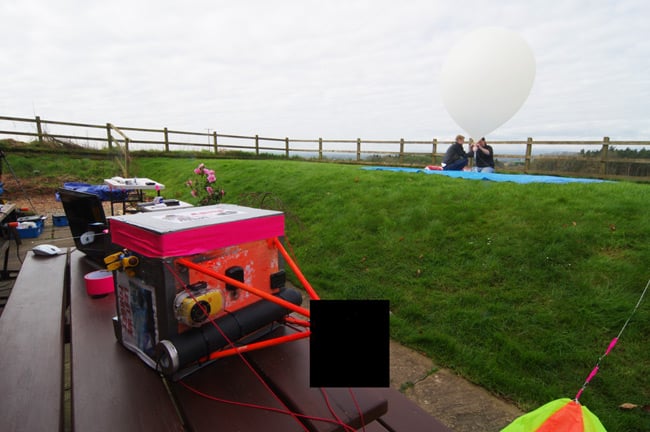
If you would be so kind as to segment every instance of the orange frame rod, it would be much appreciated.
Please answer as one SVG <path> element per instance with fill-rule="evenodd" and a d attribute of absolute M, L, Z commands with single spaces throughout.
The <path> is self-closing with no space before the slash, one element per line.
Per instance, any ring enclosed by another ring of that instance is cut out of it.
<path fill-rule="evenodd" d="M 186 267 L 193 269 L 206 275 L 220 280 L 228 284 L 244 290 L 292 311 L 307 317 L 311 317 L 309 310 L 268 293 L 249 285 L 219 273 L 215 271 L 193 262 L 185 258 L 179 258 L 175 262 Z"/>
<path fill-rule="evenodd" d="M 311 299 L 320 300 L 318 295 L 307 280 L 297 265 L 288 253 L 280 241 L 276 236 L 274 239 L 274 243 L 284 258 L 307 292 Z"/>
<path fill-rule="evenodd" d="M 301 320 L 296 318 L 292 316 L 287 316 L 284 318 L 284 322 L 287 323 L 301 326 L 307 328 L 311 327 L 310 326 L 310 322 L 305 320 Z"/>
<path fill-rule="evenodd" d="M 290 335 L 280 336 L 276 338 L 232 348 L 216 351 L 208 355 L 207 358 L 201 359 L 201 361 L 213 360 L 246 352 L 265 348 L 309 337 L 311 332 L 307 330 L 302 332 L 296 333 Z"/>

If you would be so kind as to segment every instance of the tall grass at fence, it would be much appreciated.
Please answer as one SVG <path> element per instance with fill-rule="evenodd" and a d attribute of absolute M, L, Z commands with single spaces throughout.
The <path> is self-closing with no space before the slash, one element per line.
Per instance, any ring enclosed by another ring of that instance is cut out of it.
<path fill-rule="evenodd" d="M 323 298 L 350 299 L 390 299 L 391 309 L 391 334 L 395 339 L 430 356 L 438 366 L 446 367 L 528 410 L 560 397 L 573 397 L 594 365 L 629 316 L 650 275 L 650 185 L 620 182 L 589 184 L 521 184 L 463 180 L 433 175 L 367 171 L 356 166 L 289 161 L 211 160 L 205 163 L 216 171 L 219 185 L 227 191 L 225 202 L 269 206 L 285 211 L 287 243 L 305 275 Z M 581 398 L 610 431 L 650 431 L 650 412 L 618 409 L 622 403 L 649 404 L 650 396 L 649 353 L 650 299 L 645 301 Z M 165 183 L 164 196 L 192 201 L 185 183 L 200 159 L 141 158 L 134 161 L 135 174 Z M 75 172 L 81 181 L 101 181 L 69 166 L 64 174 Z M 47 166 L 53 176 L 57 166 Z"/>

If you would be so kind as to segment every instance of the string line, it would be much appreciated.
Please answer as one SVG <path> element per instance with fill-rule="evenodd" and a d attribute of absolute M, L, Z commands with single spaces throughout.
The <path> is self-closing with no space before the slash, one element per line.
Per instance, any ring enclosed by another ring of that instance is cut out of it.
<path fill-rule="evenodd" d="M 637 311 L 639 307 L 642 302 L 650 284 L 650 280 L 649 279 L 640 297 L 629 316 L 616 337 L 612 339 L 605 352 L 601 355 L 597 361 L 595 366 L 589 374 L 582 386 L 575 396 L 574 401 L 577 402 L 584 391 L 590 382 L 599 371 L 601 361 L 609 354 L 617 343 L 626 328 Z"/>

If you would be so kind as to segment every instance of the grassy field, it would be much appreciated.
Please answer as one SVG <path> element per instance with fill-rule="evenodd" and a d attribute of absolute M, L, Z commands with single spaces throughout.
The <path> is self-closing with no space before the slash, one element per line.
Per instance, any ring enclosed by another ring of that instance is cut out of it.
<path fill-rule="evenodd" d="M 191 177 L 193 168 L 201 161 L 217 172 L 218 184 L 227 191 L 225 202 L 277 208 L 287 214 L 287 241 L 305 275 L 323 298 L 350 299 L 389 299 L 391 304 L 391 331 L 393 338 L 430 356 L 439 365 L 450 369 L 529 410 L 560 397 L 574 397 L 592 368 L 630 315 L 650 276 L 650 185 L 629 183 L 574 184 L 518 184 L 463 180 L 431 175 L 367 171 L 357 166 L 289 161 L 220 160 L 140 158 L 134 162 L 134 174 L 164 182 L 166 197 L 192 201 L 184 182 Z M 620 404 L 650 405 L 650 375 L 646 373 L 650 362 L 650 299 L 644 300 L 614 350 L 602 360 L 600 370 L 580 399 L 612 431 L 650 431 L 650 412 L 641 409 L 619 410 Z M 28 158 L 11 160 L 20 176 L 29 176 L 37 168 L 41 177 L 67 174 L 70 180 L 97 182 L 110 174 L 111 164 L 94 161 L 69 161 L 74 167 Z"/>

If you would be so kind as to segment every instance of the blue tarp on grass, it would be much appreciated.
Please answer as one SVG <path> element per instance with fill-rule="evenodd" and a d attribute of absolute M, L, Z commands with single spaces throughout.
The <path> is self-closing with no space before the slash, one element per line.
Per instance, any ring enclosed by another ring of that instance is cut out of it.
<path fill-rule="evenodd" d="M 454 178 L 460 178 L 474 180 L 483 180 L 499 182 L 513 182 L 522 184 L 535 183 L 555 183 L 559 184 L 570 183 L 602 183 L 606 180 L 581 178 L 576 178 L 542 175 L 512 174 L 490 173 L 483 173 L 467 171 L 444 171 L 430 170 L 422 168 L 410 168 L 382 166 L 372 166 L 370 167 L 363 167 L 364 170 L 391 171 L 413 173 L 420 173 L 437 175 L 441 175 Z"/>

